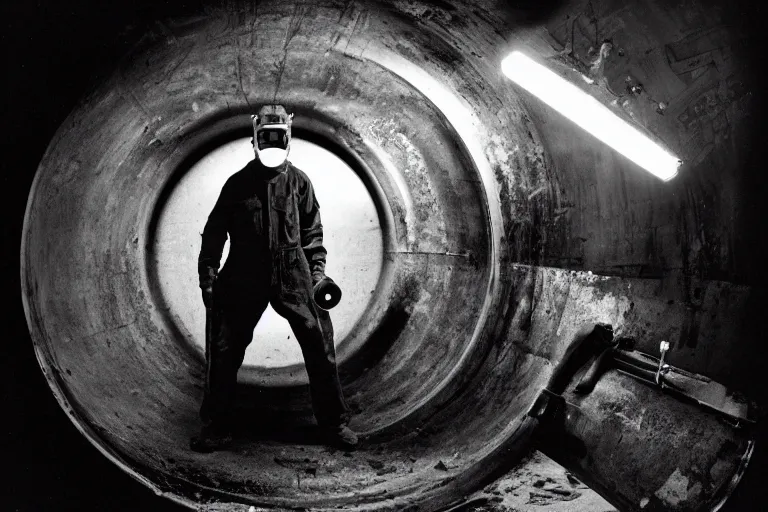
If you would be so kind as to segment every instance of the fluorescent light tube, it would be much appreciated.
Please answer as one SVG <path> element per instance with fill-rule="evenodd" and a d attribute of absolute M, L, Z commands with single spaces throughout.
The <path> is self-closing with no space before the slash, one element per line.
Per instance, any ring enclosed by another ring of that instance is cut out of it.
<path fill-rule="evenodd" d="M 645 135 L 612 112 L 603 104 L 568 81 L 518 51 L 514 51 L 501 62 L 502 70 L 506 76 L 591 134 L 649 172 L 666 181 L 675 176 L 681 163 L 678 158 L 670 154 Z"/>

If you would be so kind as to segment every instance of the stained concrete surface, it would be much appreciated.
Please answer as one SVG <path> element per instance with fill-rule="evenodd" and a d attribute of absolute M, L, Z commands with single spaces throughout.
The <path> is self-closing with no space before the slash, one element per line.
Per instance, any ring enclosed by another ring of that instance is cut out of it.
<path fill-rule="evenodd" d="M 689 284 L 684 282 L 682 285 L 671 285 L 672 287 L 671 293 L 673 295 L 678 292 L 682 292 L 684 294 L 689 292 Z M 686 333 L 684 338 L 681 334 L 681 347 L 686 345 L 690 346 L 689 340 L 691 339 L 690 332 L 690 327 L 681 329 L 677 332 Z M 745 379 L 744 375 L 733 375 L 733 373 L 728 367 L 723 367 L 721 371 L 726 377 L 730 376 L 736 380 Z M 727 269 L 723 270 L 718 270 L 719 274 L 717 275 L 727 275 Z M 660 254 L 657 249 L 653 249 L 650 253 L 652 255 L 656 255 Z M 715 358 L 715 362 L 722 364 L 723 358 Z M 607 192 L 597 193 L 596 197 L 607 197 L 599 194 L 607 194 Z M 748 358 L 752 353 L 747 350 L 746 357 Z M 745 272 L 742 268 L 737 271 L 741 274 Z M 637 267 L 630 267 L 633 268 L 638 268 L 642 269 L 642 263 Z M 691 298 L 696 299 L 691 289 Z M 750 334 L 749 328 L 747 328 L 747 335 Z M 642 325 L 638 321 L 635 325 Z M 705 224 L 705 226 L 711 226 L 711 224 Z M 707 270 L 705 266 L 700 268 Z M 706 362 L 706 358 L 700 360 Z M 706 346 L 716 346 L 707 344 Z M 718 344 L 718 348 L 723 346 Z M 713 268 L 717 269 L 716 264 Z M 675 299 L 666 299 L 670 301 Z M 612 232 L 612 230 L 608 230 L 608 232 Z M 746 271 L 748 274 L 748 267 Z M 663 254 L 666 251 L 662 251 Z"/>

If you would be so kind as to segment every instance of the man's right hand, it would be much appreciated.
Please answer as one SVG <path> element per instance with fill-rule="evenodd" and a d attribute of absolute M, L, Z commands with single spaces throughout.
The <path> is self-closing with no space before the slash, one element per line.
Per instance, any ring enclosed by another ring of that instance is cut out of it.
<path fill-rule="evenodd" d="M 204 304 L 206 308 L 211 308 L 213 305 L 213 286 L 206 286 L 208 287 L 201 288 L 202 292 L 202 297 Z"/>

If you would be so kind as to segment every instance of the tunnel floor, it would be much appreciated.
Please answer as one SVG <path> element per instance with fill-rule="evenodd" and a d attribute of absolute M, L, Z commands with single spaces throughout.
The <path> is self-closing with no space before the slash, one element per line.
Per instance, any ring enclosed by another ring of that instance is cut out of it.
<path fill-rule="evenodd" d="M 166 460 L 174 462 L 164 468 L 170 473 L 230 496 L 234 502 L 245 493 L 252 496 L 270 492 L 264 476 L 268 474 L 282 483 L 293 481 L 297 493 L 328 492 L 340 493 L 384 483 L 394 477 L 406 477 L 416 471 L 432 468 L 435 472 L 449 472 L 457 466 L 463 456 L 459 451 L 449 456 L 434 457 L 434 452 L 414 441 L 410 443 L 368 444 L 363 439 L 357 451 L 347 452 L 325 445 L 310 417 L 278 419 L 260 422 L 245 416 L 235 428 L 233 443 L 228 449 L 208 454 L 196 453 L 181 445 Z M 561 512 L 617 512 L 616 508 L 564 468 L 539 451 L 534 450 L 521 461 L 517 467 L 501 478 L 448 509 L 453 512 L 511 512 L 534 511 Z M 183 440 L 185 434 L 199 428 L 197 416 L 179 419 L 177 437 Z M 243 460 L 259 461 L 258 465 L 244 465 Z M 210 505 L 225 507 L 219 499 Z M 233 481 L 241 481 L 241 485 L 233 486 Z M 263 461 L 272 461 L 265 468 Z"/>
<path fill-rule="evenodd" d="M 389 449 L 384 445 L 368 446 L 364 443 L 356 452 L 344 452 L 324 445 L 310 424 L 296 425 L 291 427 L 272 425 L 249 427 L 241 425 L 229 450 L 208 454 L 197 454 L 184 449 L 179 450 L 173 471 L 200 481 L 208 481 L 211 487 L 224 492 L 246 490 L 255 494 L 260 491 L 254 473 L 267 471 L 286 479 L 293 479 L 297 492 L 306 492 L 314 489 L 340 491 L 363 484 L 373 486 L 394 475 L 407 475 L 417 469 L 431 466 L 437 471 L 449 471 L 456 458 L 420 457 L 418 450 L 403 450 Z M 492 484 L 469 496 L 449 510 L 453 512 L 521 512 L 525 511 L 570 512 L 618 512 L 615 507 L 561 466 L 539 451 L 533 451 L 514 469 Z M 254 450 L 269 454 L 275 465 L 269 468 L 243 466 L 241 457 L 253 455 Z M 225 482 L 237 473 L 246 484 L 242 489 L 227 489 Z M 229 472 L 227 476 L 217 474 L 214 468 Z M 202 463 L 208 468 L 204 475 L 199 471 Z"/>
<path fill-rule="evenodd" d="M 464 512 L 515 512 L 519 511 L 576 512 L 617 512 L 616 508 L 562 467 L 540 452 L 534 451 L 516 468 L 500 479 L 467 499 L 463 505 L 458 505 L 456 510 Z"/>

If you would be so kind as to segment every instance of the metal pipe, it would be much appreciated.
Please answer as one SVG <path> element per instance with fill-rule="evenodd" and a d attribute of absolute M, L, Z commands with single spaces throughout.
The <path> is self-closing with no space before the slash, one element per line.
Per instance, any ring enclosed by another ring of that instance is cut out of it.
<path fill-rule="evenodd" d="M 675 369 L 663 363 L 663 345 L 655 374 L 648 368 L 652 363 L 647 356 L 635 352 L 613 349 L 613 368 L 603 367 L 603 372 L 588 393 L 579 388 L 579 376 L 590 374 L 589 359 L 582 354 L 580 368 L 564 359 L 558 367 L 571 369 L 571 382 L 562 389 L 546 389 L 529 414 L 540 419 L 537 442 L 540 450 L 573 473 L 622 511 L 714 511 L 719 509 L 730 495 L 741 478 L 753 451 L 755 436 L 749 406 L 741 404 L 721 386 L 706 378 Z M 725 398 L 718 404 L 707 403 L 703 398 L 714 390 Z M 577 335 L 571 346 L 584 346 L 583 336 Z M 659 375 L 661 367 L 668 374 L 670 383 Z M 568 375 L 558 373 L 557 380 L 562 382 Z M 593 362 L 605 353 L 594 356 Z"/>

